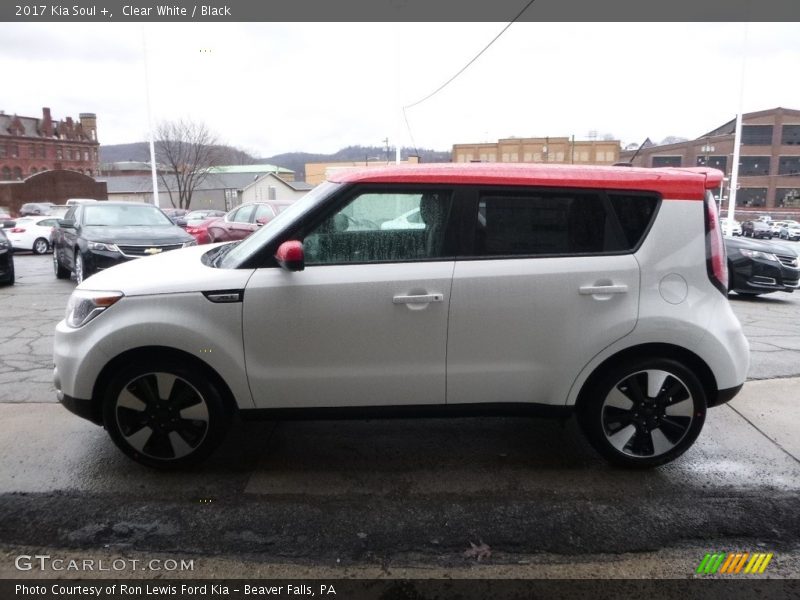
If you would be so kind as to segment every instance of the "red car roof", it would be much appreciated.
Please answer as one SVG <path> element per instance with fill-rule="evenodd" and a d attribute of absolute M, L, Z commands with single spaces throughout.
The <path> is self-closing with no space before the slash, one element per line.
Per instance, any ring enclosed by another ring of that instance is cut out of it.
<path fill-rule="evenodd" d="M 702 200 L 706 190 L 718 187 L 724 175 L 720 170 L 705 168 L 645 168 L 524 163 L 432 163 L 420 165 L 400 165 L 341 171 L 330 176 L 329 181 L 341 183 L 422 183 L 500 185 L 509 186 L 538 185 L 542 186 L 651 191 L 660 193 L 665 199 L 683 199 Z"/>

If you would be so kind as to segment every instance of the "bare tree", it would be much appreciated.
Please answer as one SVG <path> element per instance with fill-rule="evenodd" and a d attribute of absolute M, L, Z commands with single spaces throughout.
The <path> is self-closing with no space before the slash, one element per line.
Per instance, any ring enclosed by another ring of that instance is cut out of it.
<path fill-rule="evenodd" d="M 219 164 L 219 142 L 216 135 L 203 123 L 186 119 L 175 121 L 164 121 L 158 124 L 155 134 L 156 161 L 165 168 L 160 175 L 162 181 L 168 192 L 173 207 L 186 209 L 190 208 L 193 192 L 206 179 L 212 166 Z"/>

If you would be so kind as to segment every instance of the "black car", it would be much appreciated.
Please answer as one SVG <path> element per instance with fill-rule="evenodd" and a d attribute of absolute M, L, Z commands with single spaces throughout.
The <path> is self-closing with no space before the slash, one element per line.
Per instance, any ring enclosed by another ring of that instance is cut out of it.
<path fill-rule="evenodd" d="M 747 221 L 741 224 L 743 238 L 744 237 L 758 238 L 765 239 L 771 239 L 773 236 L 772 229 L 768 223 L 761 221 Z"/>
<path fill-rule="evenodd" d="M 782 244 L 726 237 L 725 243 L 728 262 L 729 278 L 728 290 L 744 295 L 757 295 L 779 291 L 791 292 L 799 287 L 800 275 L 800 266 L 797 253 L 793 248 Z"/>
<path fill-rule="evenodd" d="M 14 264 L 13 257 L 13 249 L 11 243 L 6 236 L 1 227 L 0 229 L 0 285 L 13 285 L 15 280 Z"/>
<path fill-rule="evenodd" d="M 68 279 L 73 271 L 79 283 L 96 272 L 125 261 L 197 244 L 195 239 L 171 221 L 163 212 L 153 205 L 130 202 L 104 202 L 78 204 L 70 207 L 65 216 L 54 229 L 53 242 L 54 271 L 57 278 Z"/>

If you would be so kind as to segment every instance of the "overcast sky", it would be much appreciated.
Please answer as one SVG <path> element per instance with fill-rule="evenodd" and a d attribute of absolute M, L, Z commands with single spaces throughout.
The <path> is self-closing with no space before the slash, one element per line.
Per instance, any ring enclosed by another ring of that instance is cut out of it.
<path fill-rule="evenodd" d="M 114 23 L 40 24 L 0 23 L 0 63 L 3 67 L 0 111 L 38 117 L 47 105 L 57 119 L 95 111 L 101 144 L 142 141 L 148 130 L 143 41 L 146 37 L 150 103 L 154 121 L 187 117 L 204 121 L 223 141 L 263 157 L 290 151 L 331 152 L 348 145 L 381 145 L 388 136 L 391 145 L 415 146 L 449 151 L 454 143 L 494 141 L 501 137 L 570 136 L 585 140 L 591 131 L 610 133 L 625 144 L 674 135 L 695 138 L 733 118 L 739 109 L 742 49 L 746 48 L 744 112 L 780 107 L 800 109 L 800 37 L 797 23 L 755 24 L 627 23 L 516 23 L 468 69 L 434 97 L 407 111 L 411 134 L 403 121 L 401 109 L 428 95 L 463 67 L 504 27 L 504 23 L 396 24 L 291 23 L 287 24 L 165 23 L 136 24 Z"/>

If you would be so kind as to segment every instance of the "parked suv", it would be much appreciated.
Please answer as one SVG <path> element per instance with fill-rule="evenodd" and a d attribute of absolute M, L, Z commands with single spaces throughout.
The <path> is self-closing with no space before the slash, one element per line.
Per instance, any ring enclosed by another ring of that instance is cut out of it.
<path fill-rule="evenodd" d="M 726 258 L 712 190 L 719 186 L 723 173 L 712 169 L 656 169 L 518 164 L 447 164 L 380 168 L 335 174 L 242 242 L 180 250 L 99 273 L 76 289 L 55 335 L 55 387 L 60 401 L 72 411 L 104 426 L 123 453 L 144 464 L 160 468 L 184 465 L 208 455 L 222 438 L 232 413 L 264 417 L 403 415 L 576 415 L 589 440 L 611 463 L 645 468 L 672 461 L 692 445 L 703 427 L 707 409 L 732 399 L 746 380 L 749 346 L 728 303 Z M 418 208 L 424 228 L 381 228 Z"/>
<path fill-rule="evenodd" d="M 55 277 L 62 279 L 69 278 L 72 272 L 79 283 L 99 271 L 126 261 L 197 244 L 194 238 L 172 222 L 164 213 L 153 205 L 129 202 L 84 202 L 71 205 L 64 218 L 59 220 L 53 232 L 53 261 Z"/>

